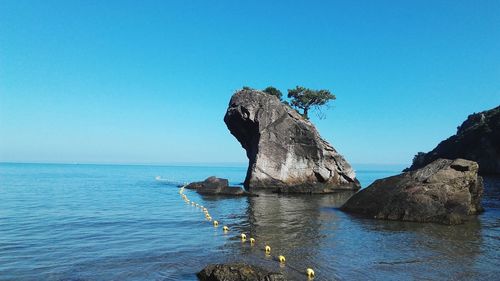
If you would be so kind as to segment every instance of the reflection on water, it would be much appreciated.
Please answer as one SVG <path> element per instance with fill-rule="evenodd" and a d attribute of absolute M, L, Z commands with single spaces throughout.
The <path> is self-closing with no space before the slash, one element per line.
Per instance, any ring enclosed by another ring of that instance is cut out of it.
<path fill-rule="evenodd" d="M 259 197 L 248 198 L 247 218 L 236 229 L 240 232 L 249 233 L 261 243 L 256 247 L 240 244 L 235 236 L 232 253 L 225 261 L 242 261 L 260 265 L 269 269 L 283 272 L 292 279 L 304 279 L 304 269 L 312 266 L 321 278 L 327 280 L 374 280 L 495 280 L 499 275 L 499 233 L 500 219 L 498 207 L 499 179 L 490 178 L 485 180 L 486 186 L 485 200 L 490 207 L 486 213 L 479 217 L 472 217 L 468 223 L 456 226 L 373 220 L 343 213 L 337 209 L 353 194 L 348 192 L 319 196 L 283 196 L 272 194 L 264 194 Z M 273 246 L 273 256 L 282 255 L 287 256 L 287 267 L 281 267 L 272 257 L 265 258 L 262 248 L 265 243 Z"/>
<path fill-rule="evenodd" d="M 16 165 L 0 164 L 0 280 L 196 280 L 195 273 L 209 263 L 242 261 L 285 273 L 291 280 L 306 280 L 304 269 L 312 266 L 320 280 L 497 280 L 500 275 L 500 178 L 485 178 L 485 213 L 463 225 L 455 226 L 372 220 L 343 213 L 337 208 L 353 194 L 348 192 L 325 195 L 293 195 L 263 194 L 259 197 L 235 198 L 202 197 L 190 190 L 185 193 L 193 200 L 207 207 L 211 215 L 230 228 L 230 232 L 226 234 L 205 220 L 202 212 L 180 200 L 177 187 L 153 181 L 158 175 L 176 182 L 199 180 L 211 175 L 226 176 L 235 184 L 245 177 L 245 168 L 203 167 L 107 166 L 79 165 Z M 398 172 L 365 171 L 357 173 L 365 186 L 376 178 L 384 177 Z M 238 238 L 242 232 L 256 239 L 257 243 L 253 247 Z M 283 268 L 274 258 L 283 254 L 288 261 Z M 262 249 L 266 242 L 272 247 L 272 255 L 267 257 Z"/>

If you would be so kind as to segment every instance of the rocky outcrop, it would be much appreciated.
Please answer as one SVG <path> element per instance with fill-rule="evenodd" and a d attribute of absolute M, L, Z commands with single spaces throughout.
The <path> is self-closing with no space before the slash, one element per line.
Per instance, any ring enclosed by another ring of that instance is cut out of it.
<path fill-rule="evenodd" d="M 200 182 L 194 182 L 189 184 L 184 187 L 187 189 L 192 189 L 196 190 L 199 194 L 206 195 L 217 195 L 238 196 L 246 196 L 251 195 L 250 193 L 237 186 L 229 186 L 228 180 L 226 179 L 219 178 L 212 176 Z"/>
<path fill-rule="evenodd" d="M 224 120 L 229 130 L 237 139 L 245 150 L 249 160 L 249 164 L 244 185 L 246 189 L 261 189 L 276 190 L 281 192 L 320 193 L 332 192 L 338 189 L 345 189 L 358 190 L 360 186 L 354 171 L 349 164 L 328 142 L 321 138 L 314 125 L 289 106 L 281 102 L 277 97 L 258 91 L 244 89 L 234 94 L 231 99 Z"/>
<path fill-rule="evenodd" d="M 414 170 L 424 166 L 439 158 L 453 159 L 460 158 L 476 161 L 479 165 L 479 173 L 484 175 L 489 174 L 500 174 L 500 106 L 493 109 L 470 115 L 458 128 L 456 134 L 441 142 L 438 146 L 428 153 L 419 153 L 415 156 L 412 166 L 406 170 Z"/>
<path fill-rule="evenodd" d="M 206 266 L 203 270 L 196 274 L 200 281 L 204 281 L 272 281 L 286 281 L 285 277 L 280 273 L 273 273 L 258 267 L 245 264 L 215 264 Z"/>
<path fill-rule="evenodd" d="M 340 208 L 345 211 L 356 213 L 379 219 L 425 222 L 434 222 L 446 224 L 459 224 L 464 222 L 469 215 L 477 214 L 482 211 L 481 200 L 483 189 L 482 179 L 478 174 L 478 163 L 462 159 L 451 160 L 439 159 L 420 169 L 391 177 L 377 180 L 372 184 L 354 195 Z"/>
<path fill-rule="evenodd" d="M 227 187 L 229 184 L 228 179 L 218 178 L 214 176 L 210 176 L 212 177 L 209 177 L 203 181 L 197 182 L 193 182 L 185 186 L 186 189 L 196 189 L 194 190 L 205 188 L 214 189 Z"/>

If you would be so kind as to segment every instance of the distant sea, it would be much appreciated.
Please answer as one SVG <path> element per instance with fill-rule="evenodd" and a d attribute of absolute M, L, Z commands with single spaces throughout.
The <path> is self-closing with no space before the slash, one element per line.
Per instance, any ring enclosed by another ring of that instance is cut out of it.
<path fill-rule="evenodd" d="M 303 273 L 308 266 L 314 269 L 319 280 L 500 280 L 500 178 L 485 178 L 484 213 L 466 224 L 457 226 L 381 221 L 351 216 L 337 209 L 351 194 L 341 193 L 329 195 L 284 195 L 270 194 L 248 198 L 226 198 L 202 197 L 192 191 L 185 191 L 189 198 L 208 208 L 212 216 L 231 229 L 227 235 L 204 219 L 203 212 L 180 199 L 177 184 L 203 179 L 212 175 L 227 178 L 235 185 L 244 181 L 246 166 L 149 166 L 105 165 L 15 164 L 2 163 L 0 167 L 0 280 L 197 280 L 195 273 L 210 263 L 235 262 L 239 261 L 259 265 L 270 270 L 283 272 L 292 280 L 307 280 Z M 357 175 L 364 187 L 376 179 L 400 173 L 402 167 L 369 165 L 358 168 Z M 256 238 L 256 246 L 240 242 L 239 233 Z M 266 257 L 262 249 L 264 242 L 272 246 L 272 255 Z M 281 266 L 274 258 L 283 254 L 287 260 L 286 266 Z M 159 175 L 162 181 L 154 180 Z"/>

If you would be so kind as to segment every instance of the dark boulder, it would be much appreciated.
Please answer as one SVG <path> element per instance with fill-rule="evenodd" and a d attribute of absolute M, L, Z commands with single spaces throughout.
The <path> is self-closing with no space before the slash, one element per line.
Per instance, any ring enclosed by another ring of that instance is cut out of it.
<path fill-rule="evenodd" d="M 435 148 L 431 151 L 427 153 L 420 152 L 414 158 L 412 166 L 404 171 L 415 170 L 424 166 L 439 158 L 452 159 L 461 158 L 474 161 L 479 164 L 479 173 L 483 175 L 490 174 L 500 174 L 500 106 L 493 109 L 470 115 L 458 128 L 456 134 L 443 141 Z"/>
<path fill-rule="evenodd" d="M 193 182 L 184 187 L 187 189 L 192 189 L 207 188 L 214 189 L 227 187 L 229 184 L 228 179 L 218 178 L 214 176 L 212 176 L 200 182 Z"/>
<path fill-rule="evenodd" d="M 246 178 L 244 184 L 245 188 L 252 190 L 261 189 L 284 192 L 313 193 L 328 193 L 339 189 L 358 190 L 360 186 L 354 171 L 349 164 L 328 142 L 321 138 L 314 125 L 289 106 L 281 102 L 277 97 L 259 91 L 244 89 L 234 94 L 231 99 L 224 120 L 228 128 L 246 151 L 249 162 Z"/>
<path fill-rule="evenodd" d="M 200 182 L 194 182 L 189 184 L 184 187 L 187 189 L 192 189 L 196 190 L 199 194 L 206 195 L 217 195 L 238 196 L 247 196 L 252 194 L 244 190 L 240 187 L 229 186 L 228 180 L 226 179 L 219 178 L 212 176 Z"/>
<path fill-rule="evenodd" d="M 424 167 L 417 170 L 386 178 L 377 180 L 371 185 L 355 194 L 340 208 L 345 211 L 360 214 L 379 219 L 424 222 L 434 222 L 446 224 L 460 224 L 467 220 L 467 216 L 477 214 L 482 211 L 481 202 L 483 187 L 482 178 L 477 175 L 478 169 L 478 163 L 462 159 L 451 160 L 439 159 Z"/>
<path fill-rule="evenodd" d="M 202 281 L 286 281 L 285 277 L 280 273 L 274 273 L 258 267 L 245 264 L 215 264 L 211 265 L 207 265 L 204 269 L 197 273 L 197 277 Z"/>

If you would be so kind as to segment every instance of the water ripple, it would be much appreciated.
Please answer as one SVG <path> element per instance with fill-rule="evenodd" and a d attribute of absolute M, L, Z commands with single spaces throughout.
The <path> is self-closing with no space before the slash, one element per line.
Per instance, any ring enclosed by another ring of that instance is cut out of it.
<path fill-rule="evenodd" d="M 320 280 L 493 280 L 500 276 L 500 178 L 485 178 L 485 213 L 466 224 L 459 226 L 378 221 L 348 215 L 336 209 L 352 194 L 342 193 L 323 196 L 283 196 L 272 194 L 248 198 L 218 198 L 202 197 L 191 191 L 187 191 L 190 198 L 207 207 L 213 217 L 231 228 L 227 235 L 204 220 L 202 211 L 179 200 L 178 188 L 174 185 L 156 181 L 155 177 L 159 175 L 174 182 L 197 180 L 213 175 L 229 177 L 231 182 L 241 182 L 245 175 L 245 168 L 70 165 L 20 165 L 0 164 L 0 276 L 0 280 L 196 280 L 195 273 L 209 263 L 241 261 L 259 265 L 270 270 L 281 271 L 293 280 L 304 280 L 304 268 L 314 268 Z M 359 172 L 360 180 L 367 182 L 393 172 Z M 240 241 L 239 233 L 245 233 L 258 241 L 254 247 Z M 286 255 L 287 265 L 281 268 L 275 259 L 278 254 Z M 265 257 L 263 250 L 264 243 L 272 245 L 272 256 Z"/>

